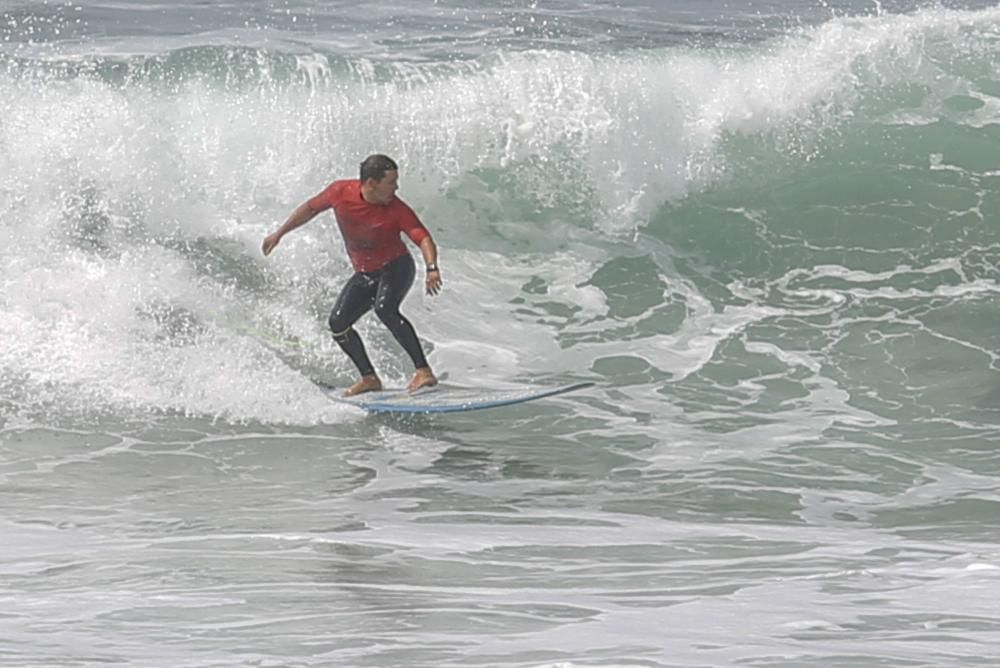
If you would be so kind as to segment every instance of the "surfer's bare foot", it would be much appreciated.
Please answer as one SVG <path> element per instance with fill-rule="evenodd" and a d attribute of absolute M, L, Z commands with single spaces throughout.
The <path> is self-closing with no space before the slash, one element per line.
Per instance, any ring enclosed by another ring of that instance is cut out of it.
<path fill-rule="evenodd" d="M 417 369 L 413 377 L 408 386 L 408 391 L 413 392 L 421 388 L 434 386 L 439 382 L 429 367 L 422 367 Z"/>
<path fill-rule="evenodd" d="M 374 391 L 378 391 L 382 389 L 382 384 L 378 376 L 373 374 L 364 376 L 345 391 L 343 396 L 348 397 L 367 392 Z"/>

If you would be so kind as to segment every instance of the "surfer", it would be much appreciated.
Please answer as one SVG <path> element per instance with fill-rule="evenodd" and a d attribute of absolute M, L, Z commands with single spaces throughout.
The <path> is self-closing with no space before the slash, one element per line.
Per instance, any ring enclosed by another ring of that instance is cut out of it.
<path fill-rule="evenodd" d="M 409 355 L 416 369 L 408 387 L 411 392 L 438 382 L 427 361 L 413 326 L 399 311 L 400 304 L 414 282 L 415 264 L 400 237 L 402 231 L 420 248 L 426 266 L 425 291 L 435 296 L 442 287 L 441 273 L 437 265 L 437 248 L 430 234 L 409 206 L 395 195 L 398 188 L 398 168 L 392 158 L 376 153 L 361 162 L 360 179 L 336 180 L 320 193 L 297 207 L 282 226 L 263 240 L 262 250 L 265 257 L 271 253 L 285 234 L 303 225 L 325 210 L 333 210 L 355 273 L 348 279 L 334 306 L 328 322 L 334 339 L 357 367 L 361 376 L 344 394 L 350 396 L 383 388 L 367 354 L 362 340 L 352 325 L 373 307 L 377 316 Z"/>

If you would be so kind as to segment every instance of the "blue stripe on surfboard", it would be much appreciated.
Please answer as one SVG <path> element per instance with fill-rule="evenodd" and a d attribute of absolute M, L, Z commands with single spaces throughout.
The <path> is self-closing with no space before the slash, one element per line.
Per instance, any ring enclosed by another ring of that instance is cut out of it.
<path fill-rule="evenodd" d="M 582 382 L 574 384 L 538 390 L 502 390 L 475 388 L 453 388 L 437 387 L 411 393 L 404 390 L 388 390 L 366 393 L 353 397 L 340 397 L 328 392 L 332 400 L 358 407 L 373 413 L 446 413 L 488 409 L 517 404 L 554 396 L 593 386 L 593 382 Z"/>

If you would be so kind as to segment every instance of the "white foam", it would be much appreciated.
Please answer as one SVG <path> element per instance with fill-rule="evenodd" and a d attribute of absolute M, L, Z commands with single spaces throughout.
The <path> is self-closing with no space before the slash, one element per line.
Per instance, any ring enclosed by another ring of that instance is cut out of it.
<path fill-rule="evenodd" d="M 95 75 L 0 74 L 0 141 L 9 164 L 0 175 L 0 237 L 11 252 L 0 258 L 0 327 L 6 372 L 42 393 L 62 383 L 63 394 L 244 416 L 302 419 L 321 410 L 321 395 L 226 324 L 219 314 L 256 315 L 315 345 L 303 355 L 335 375 L 352 372 L 325 335 L 324 314 L 347 273 L 340 242 L 328 218 L 290 236 L 267 261 L 259 257 L 259 240 L 281 222 L 293 207 L 334 178 L 355 173 L 357 156 L 386 149 L 403 163 L 403 194 L 420 211 L 444 212 L 450 189 L 485 170 L 499 170 L 513 182 L 518 202 L 493 201 L 504 225 L 528 208 L 532 233 L 563 249 L 540 257 L 528 250 L 503 257 L 462 249 L 469 236 L 459 225 L 490 227 L 496 220 L 431 221 L 461 289 L 447 289 L 437 303 L 411 297 L 406 307 L 423 306 L 435 317 L 419 318 L 418 331 L 436 344 L 436 358 L 473 375 L 482 356 L 493 356 L 503 376 L 586 366 L 595 356 L 620 351 L 620 341 L 561 348 L 555 339 L 561 317 L 518 318 L 512 302 L 533 274 L 555 276 L 546 286 L 553 301 L 576 308 L 575 321 L 598 323 L 608 309 L 602 292 L 586 283 L 609 251 L 574 230 L 631 233 L 665 202 L 710 184 L 727 170 L 724 142 L 732 134 L 764 134 L 794 129 L 805 139 L 850 118 L 859 99 L 875 85 L 935 82 L 923 46 L 992 29 L 1000 9 L 966 12 L 935 9 L 906 14 L 836 20 L 736 53 L 674 49 L 608 56 L 548 51 L 508 53 L 488 61 L 427 65 L 351 62 L 349 75 L 333 74 L 321 56 L 299 56 L 301 80 L 282 84 L 264 72 L 259 86 L 227 86 L 194 76 L 177 84 L 138 77 L 125 83 L 107 83 Z M 693 286 L 675 281 L 690 310 L 678 332 L 630 342 L 629 351 L 682 378 L 706 363 L 722 341 L 776 311 L 757 305 L 716 310 Z M 995 284 L 982 280 L 934 290 L 948 296 L 995 293 Z M 173 332 L 149 310 L 191 316 L 195 332 Z M 233 266 L 196 270 L 212 249 L 197 243 L 227 241 L 220 254 Z M 867 293 L 858 285 L 852 295 L 899 297 L 910 293 L 885 287 Z M 859 283 L 881 275 L 844 271 L 837 277 Z M 391 342 L 372 351 L 379 361 L 399 354 Z M 550 228 L 554 218 L 589 215 L 590 219 Z M 500 275 L 482 277 L 474 263 L 481 260 Z M 832 305 L 843 295 L 823 288 Z M 952 269 L 941 261 L 923 272 Z M 571 238 L 551 240 L 553 229 Z M 260 68 L 272 67 L 261 52 Z"/>

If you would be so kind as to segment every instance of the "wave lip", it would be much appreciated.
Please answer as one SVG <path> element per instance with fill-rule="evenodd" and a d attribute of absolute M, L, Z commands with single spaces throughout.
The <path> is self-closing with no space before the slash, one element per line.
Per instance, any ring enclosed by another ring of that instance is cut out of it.
<path fill-rule="evenodd" d="M 358 156 L 387 149 L 404 164 L 403 194 L 456 250 L 474 258 L 500 252 L 530 263 L 538 253 L 566 252 L 594 272 L 631 239 L 649 245 L 666 285 L 690 279 L 662 247 L 697 257 L 724 279 L 777 281 L 804 266 L 838 266 L 880 275 L 875 251 L 891 250 L 887 266 L 933 266 L 943 248 L 971 281 L 993 279 L 979 264 L 995 239 L 972 223 L 995 215 L 987 157 L 995 154 L 995 25 L 1000 9 L 978 11 L 924 10 L 912 14 L 838 19 L 737 48 L 669 48 L 600 53 L 542 50 L 500 52 L 464 61 L 384 63 L 361 57 L 203 44 L 150 56 L 49 59 L 3 56 L 0 73 L 0 147 L 8 162 L 0 172 L 0 207 L 5 245 L 14 252 L 0 264 L 4 286 L 20 290 L 44 309 L 8 297 L 4 303 L 5 367 L 17 378 L 53 379 L 55 358 L 77 387 L 93 383 L 96 396 L 113 397 L 148 367 L 171 370 L 207 354 L 222 367 L 293 388 L 304 388 L 262 360 L 247 373 L 242 360 L 255 358 L 236 333 L 213 325 L 213 310 L 236 314 L 260 330 L 323 342 L 322 316 L 345 265 L 329 228 L 316 227 L 290 247 L 287 262 L 262 262 L 259 241 L 294 205 L 335 177 L 354 173 Z M 706 313 L 743 297 L 694 281 L 684 289 L 714 295 Z M 60 332 L 58 349 L 35 355 L 25 341 L 44 351 L 41 332 Z M 328 340 L 304 354 L 314 366 L 326 363 Z M 246 415 L 258 410 L 253 397 L 246 404 L 212 408 Z M 978 251 L 962 250 L 952 228 L 978 240 Z M 581 307 L 566 296 L 558 312 L 576 313 Z M 201 402 L 188 387 L 176 404 Z M 932 247 L 918 234 L 925 226 L 939 242 Z M 129 286 L 137 292 L 114 296 L 114 286 Z M 187 312 L 196 334 L 183 334 Z M 131 363 L 109 363 L 107 350 Z M 922 126 L 899 119 L 923 117 Z"/>

